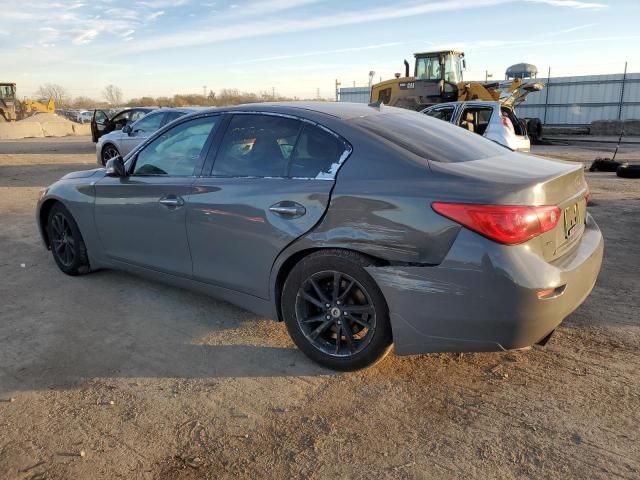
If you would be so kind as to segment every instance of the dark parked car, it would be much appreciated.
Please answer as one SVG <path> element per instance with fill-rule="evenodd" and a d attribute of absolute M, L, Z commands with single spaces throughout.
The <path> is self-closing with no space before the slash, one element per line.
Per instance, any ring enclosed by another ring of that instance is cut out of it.
<path fill-rule="evenodd" d="M 95 110 L 92 117 L 91 122 L 92 141 L 96 143 L 100 137 L 110 132 L 123 129 L 127 124 L 139 120 L 156 108 L 152 107 L 137 107 L 121 110 L 112 115 L 103 110 Z"/>
<path fill-rule="evenodd" d="M 584 301 L 596 281 L 603 254 L 603 237 L 586 208 L 588 191 L 581 166 L 513 152 L 451 124 L 402 109 L 340 103 L 282 103 L 207 110 L 184 116 L 154 134 L 125 158 L 112 158 L 104 169 L 71 173 L 49 187 L 38 202 L 37 219 L 43 239 L 61 270 L 71 276 L 103 268 L 121 269 L 212 294 L 262 315 L 284 321 L 296 345 L 312 359 L 330 368 L 348 370 L 367 366 L 384 356 L 394 342 L 396 354 L 448 351 L 502 351 L 546 341 L 562 320 Z"/>

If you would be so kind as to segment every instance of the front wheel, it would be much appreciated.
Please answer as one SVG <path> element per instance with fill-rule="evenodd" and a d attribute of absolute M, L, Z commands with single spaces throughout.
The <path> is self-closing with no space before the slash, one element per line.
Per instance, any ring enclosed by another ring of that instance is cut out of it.
<path fill-rule="evenodd" d="M 350 371 L 370 366 L 383 358 L 391 348 L 392 338 L 387 305 L 378 286 L 364 268 L 372 264 L 367 258 L 354 252 L 337 250 L 328 250 L 315 253 L 305 258 L 293 268 L 284 285 L 282 297 L 282 312 L 290 335 L 298 347 L 311 359 L 322 365 L 335 370 Z"/>
<path fill-rule="evenodd" d="M 66 274 L 74 276 L 90 272 L 87 250 L 77 224 L 67 209 L 61 203 L 56 203 L 51 209 L 48 216 L 47 231 L 53 257 L 60 270 Z"/>
<path fill-rule="evenodd" d="M 102 158 L 102 164 L 105 165 L 109 160 L 118 156 L 119 155 L 119 151 L 118 150 L 115 146 L 111 144 L 108 144 L 103 147 L 101 156 Z"/>

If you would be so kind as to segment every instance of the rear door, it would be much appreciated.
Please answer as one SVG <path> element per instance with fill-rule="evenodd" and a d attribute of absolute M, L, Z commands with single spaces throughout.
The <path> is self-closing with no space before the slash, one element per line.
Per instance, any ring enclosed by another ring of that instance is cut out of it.
<path fill-rule="evenodd" d="M 462 109 L 457 121 L 457 125 L 463 128 L 483 136 L 489 127 L 495 109 L 489 105 L 477 105 L 465 104 Z"/>
<path fill-rule="evenodd" d="M 194 276 L 200 280 L 268 299 L 269 274 L 276 257 L 286 246 L 309 230 L 320 220 L 328 206 L 336 168 L 340 159 L 351 147 L 341 138 L 315 125 L 299 119 L 268 114 L 246 113 L 235 113 L 230 118 L 228 126 L 210 154 L 215 159 L 210 174 L 195 181 L 194 191 L 189 200 L 187 228 L 194 266 Z"/>

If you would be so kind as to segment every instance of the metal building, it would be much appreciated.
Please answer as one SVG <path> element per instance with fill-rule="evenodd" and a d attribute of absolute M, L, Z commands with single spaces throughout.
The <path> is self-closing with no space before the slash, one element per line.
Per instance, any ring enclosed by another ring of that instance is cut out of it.
<path fill-rule="evenodd" d="M 368 86 L 366 87 L 350 87 L 340 88 L 338 91 L 338 101 L 342 102 L 363 103 L 370 103 L 370 94 L 371 90 Z"/>
<path fill-rule="evenodd" d="M 624 74 L 598 75 L 565 77 L 537 78 L 547 86 L 541 91 L 530 94 L 524 103 L 517 108 L 518 115 L 522 117 L 539 117 L 545 125 L 558 126 L 576 126 L 587 125 L 596 120 L 613 120 L 640 119 L 640 73 Z"/>
<path fill-rule="evenodd" d="M 561 77 L 539 78 L 536 80 L 545 83 L 546 88 L 541 91 L 530 94 L 524 103 L 517 108 L 517 114 L 521 117 L 540 118 L 543 124 L 551 126 L 585 126 L 596 120 L 613 120 L 640 119 L 640 73 Z M 368 103 L 370 98 L 370 87 L 365 87 L 339 88 L 339 101 L 347 102 Z"/>

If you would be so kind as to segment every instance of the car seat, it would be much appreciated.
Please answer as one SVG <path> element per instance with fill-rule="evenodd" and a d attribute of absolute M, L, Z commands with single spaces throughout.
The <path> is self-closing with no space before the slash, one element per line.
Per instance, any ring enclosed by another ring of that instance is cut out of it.
<path fill-rule="evenodd" d="M 461 123 L 461 127 L 466 129 L 471 132 L 475 133 L 475 127 L 474 120 L 475 120 L 473 112 L 469 111 L 464 114 L 464 119 Z"/>

